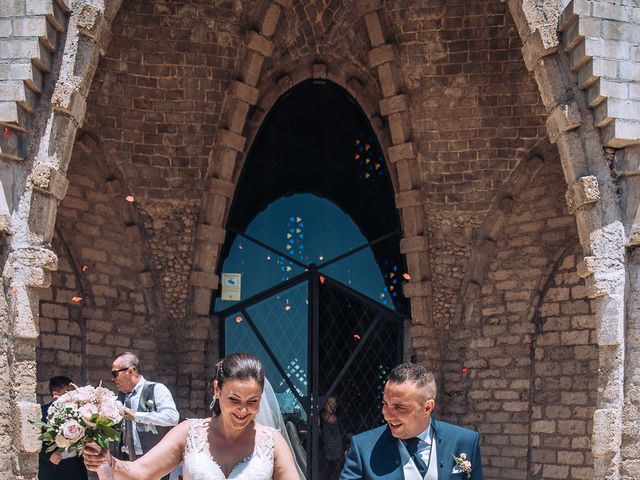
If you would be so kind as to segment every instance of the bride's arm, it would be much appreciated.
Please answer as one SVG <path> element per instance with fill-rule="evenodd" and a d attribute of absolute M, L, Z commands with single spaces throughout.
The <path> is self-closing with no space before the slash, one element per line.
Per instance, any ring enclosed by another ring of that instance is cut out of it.
<path fill-rule="evenodd" d="M 100 467 L 104 462 L 110 465 L 116 480 L 144 480 L 150 478 L 159 478 L 173 471 L 182 460 L 186 441 L 190 426 L 188 419 L 170 430 L 160 442 L 147 453 L 134 462 L 125 461 L 113 458 L 108 452 L 98 453 L 89 449 L 85 449 L 84 456 L 86 466 L 88 470 L 98 472 L 100 477 Z"/>
<path fill-rule="evenodd" d="M 280 432 L 276 431 L 275 437 L 274 456 L 274 469 L 273 480 L 300 480 L 296 465 L 291 450 Z"/>

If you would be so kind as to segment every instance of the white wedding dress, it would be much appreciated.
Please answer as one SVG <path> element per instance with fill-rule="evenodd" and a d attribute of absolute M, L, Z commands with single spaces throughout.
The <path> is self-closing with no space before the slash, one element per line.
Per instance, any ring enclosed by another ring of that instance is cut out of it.
<path fill-rule="evenodd" d="M 270 427 L 265 427 L 257 436 L 253 453 L 235 466 L 227 478 L 220 467 L 211 456 L 209 444 L 207 438 L 207 426 L 210 419 L 191 419 L 183 460 L 183 480 L 269 480 L 273 477 L 274 463 L 274 437 L 276 430 Z"/>

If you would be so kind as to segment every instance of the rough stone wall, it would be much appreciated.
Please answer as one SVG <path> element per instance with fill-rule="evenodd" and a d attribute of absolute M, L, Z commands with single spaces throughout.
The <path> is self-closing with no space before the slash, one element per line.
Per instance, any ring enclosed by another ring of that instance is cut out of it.
<path fill-rule="evenodd" d="M 443 340 L 448 345 L 440 401 L 444 415 L 466 425 L 471 425 L 482 433 L 482 445 L 487 478 L 571 478 L 592 478 L 593 470 L 590 454 L 591 420 L 596 401 L 596 380 L 592 374 L 597 368 L 597 352 L 594 328 L 595 324 L 583 279 L 577 277 L 576 264 L 579 248 L 575 221 L 563 204 L 564 186 L 557 157 L 548 157 L 542 167 L 533 165 L 527 185 L 514 198 L 514 206 L 497 238 L 494 252 L 472 314 L 451 325 Z"/>
<path fill-rule="evenodd" d="M 79 279 L 79 273 L 71 258 L 69 249 L 58 230 L 53 239 L 52 248 L 58 257 L 58 270 L 52 273 L 51 288 L 43 290 L 40 297 L 39 325 L 40 329 L 37 344 L 37 368 L 38 388 L 37 393 L 41 399 L 49 398 L 48 379 L 57 375 L 66 375 L 79 385 L 86 384 L 86 321 L 82 314 L 82 301 L 86 302 L 87 298 Z"/>
<path fill-rule="evenodd" d="M 39 379 L 42 384 L 41 393 L 50 374 L 67 374 L 79 383 L 110 384 L 110 367 L 115 355 L 120 351 L 131 350 L 139 354 L 144 373 L 155 380 L 166 382 L 169 387 L 175 386 L 174 328 L 167 320 L 167 315 L 154 290 L 156 273 L 152 269 L 149 249 L 135 205 L 127 200 L 127 188 L 104 166 L 109 164 L 98 147 L 86 136 L 79 143 L 68 172 L 69 188 L 59 210 L 54 249 L 61 261 L 59 271 L 52 276 L 52 289 L 44 294 L 40 302 L 41 330 L 38 353 Z"/>

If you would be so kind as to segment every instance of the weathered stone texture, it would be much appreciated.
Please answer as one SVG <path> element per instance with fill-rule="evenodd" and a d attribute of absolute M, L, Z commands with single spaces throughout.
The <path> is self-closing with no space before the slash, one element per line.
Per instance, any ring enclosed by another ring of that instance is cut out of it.
<path fill-rule="evenodd" d="M 442 340 L 449 344 L 444 361 L 441 404 L 444 414 L 483 432 L 483 455 L 488 456 L 484 474 L 491 478 L 512 478 L 512 473 L 530 470 L 547 479 L 550 471 L 565 471 L 565 478 L 583 478 L 579 475 L 592 475 L 590 452 L 591 421 L 596 402 L 597 378 L 591 374 L 598 368 L 594 318 L 584 282 L 575 272 L 579 251 L 575 222 L 562 203 L 564 189 L 557 164 L 551 160 L 514 199 L 513 209 L 497 239 L 493 258 L 487 266 L 486 280 L 478 287 L 477 309 L 470 323 L 452 325 Z M 526 457 L 530 450 L 532 456 L 530 465 Z"/>

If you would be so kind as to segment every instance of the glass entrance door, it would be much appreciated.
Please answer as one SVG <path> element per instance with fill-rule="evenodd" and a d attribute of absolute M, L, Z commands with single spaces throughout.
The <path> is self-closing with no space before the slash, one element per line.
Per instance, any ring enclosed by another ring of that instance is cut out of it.
<path fill-rule="evenodd" d="M 402 360 L 402 332 L 403 316 L 382 303 L 327 275 L 326 270 L 338 268 L 332 260 L 319 265 L 296 266 L 303 272 L 218 312 L 222 333 L 221 351 L 225 354 L 242 351 L 256 354 L 265 364 L 267 377 L 276 393 L 298 463 L 311 479 L 338 479 L 350 435 L 382 424 L 381 402 L 384 383 L 390 369 Z M 279 252 L 285 263 L 301 263 L 284 252 Z M 359 249 L 353 249 L 352 254 L 357 256 Z M 348 260 L 349 255 L 344 255 L 340 261 Z M 244 242 L 252 242 L 244 236 Z"/>

